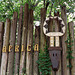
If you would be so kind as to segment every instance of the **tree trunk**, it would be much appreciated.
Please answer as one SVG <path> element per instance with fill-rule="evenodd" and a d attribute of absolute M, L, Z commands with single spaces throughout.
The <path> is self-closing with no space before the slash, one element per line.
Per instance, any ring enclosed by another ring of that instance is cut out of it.
<path fill-rule="evenodd" d="M 39 75 L 38 72 L 38 63 L 37 62 L 39 54 L 39 46 L 40 42 L 39 44 L 40 40 L 39 42 L 40 34 L 40 26 L 36 26 L 35 29 L 35 40 L 34 53 L 34 61 L 33 65 L 34 63 L 33 68 L 33 75 Z"/>
<path fill-rule="evenodd" d="M 17 45 L 15 46 L 19 46 L 19 52 L 18 50 L 16 51 L 15 52 L 15 70 L 14 75 L 18 75 L 19 69 L 19 63 L 20 65 L 19 61 L 20 63 L 19 59 L 20 61 L 20 55 L 21 47 L 20 49 L 21 44 L 21 40 L 22 28 L 22 24 L 23 12 L 23 6 L 20 7 L 19 19 L 18 32 L 17 41 Z"/>
<path fill-rule="evenodd" d="M 26 75 L 33 75 L 32 72 L 32 56 L 33 44 L 33 10 L 30 10 L 29 13 L 29 18 L 28 27 L 28 31 L 27 35 L 28 33 L 27 42 L 27 51 L 26 64 Z"/>
<path fill-rule="evenodd" d="M 26 57 L 26 53 L 27 43 L 27 35 L 28 23 L 28 14 L 29 16 L 28 11 L 28 4 L 25 4 L 24 13 L 24 20 L 23 25 L 22 38 L 22 48 L 21 53 L 20 64 L 19 75 L 21 75 L 25 72 L 23 71 L 25 67 L 25 64 L 26 60 L 25 62 Z"/>
<path fill-rule="evenodd" d="M 9 41 L 10 28 L 10 22 L 11 24 L 10 19 L 7 19 L 6 22 L 5 26 L 4 39 L 3 45 L 2 56 L 1 69 L 1 74 L 0 75 L 6 75 L 7 67 L 8 54 Z M 3 52 L 4 48 L 6 48 L 5 51 L 4 50 Z"/>
<path fill-rule="evenodd" d="M 69 31 L 71 40 L 70 45 L 74 44 L 73 45 L 72 47 L 71 45 L 71 50 L 73 50 L 72 55 L 74 58 L 74 59 L 71 59 L 72 68 L 71 69 L 71 75 L 74 75 L 75 74 L 75 50 L 74 45 L 75 47 L 74 38 L 74 23 L 72 22 L 70 22 L 68 23 L 69 27 Z M 73 41 L 73 42 L 72 43 L 72 41 Z"/>
<path fill-rule="evenodd" d="M 4 29 L 4 23 L 2 22 L 0 22 L 0 69 L 1 67 L 1 59 L 2 53 L 3 41 Z"/>
<path fill-rule="evenodd" d="M 13 71 L 14 63 L 14 55 L 15 47 L 16 35 L 17 22 L 17 16 L 18 16 L 17 12 L 14 12 L 13 17 L 11 28 L 10 43 L 10 47 L 11 46 L 13 47 L 9 50 L 9 54 L 8 65 L 8 75 L 13 75 Z"/>
<path fill-rule="evenodd" d="M 67 66 L 69 62 L 67 61 L 69 60 L 66 60 L 67 55 L 66 50 L 67 52 L 67 45 L 65 41 L 67 40 L 67 19 L 66 10 L 66 6 L 61 6 L 61 16 L 65 24 L 66 28 L 66 32 L 64 36 L 62 38 L 62 49 L 63 47 L 62 56 L 62 63 L 63 67 L 62 65 L 63 72 L 62 70 L 62 75 L 69 75 L 69 70 Z"/>

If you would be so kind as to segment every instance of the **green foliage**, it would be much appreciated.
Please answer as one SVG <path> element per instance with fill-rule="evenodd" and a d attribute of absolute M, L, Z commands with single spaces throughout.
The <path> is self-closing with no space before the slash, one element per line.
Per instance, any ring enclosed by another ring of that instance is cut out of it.
<path fill-rule="evenodd" d="M 14 10 L 15 11 L 17 11 L 19 15 L 20 4 L 21 5 L 23 5 L 24 7 L 25 3 L 28 3 L 29 4 L 29 8 L 34 10 L 34 20 L 40 20 L 40 9 L 44 7 L 44 0 L 3 0 L 1 1 L 0 2 L 0 21 L 5 21 L 7 17 L 8 18 L 12 19 L 12 18 Z M 51 14 L 52 16 L 55 10 L 55 12 L 59 11 L 60 12 L 61 11 L 60 7 L 62 6 L 60 5 L 66 5 L 67 9 L 68 20 L 73 19 L 71 20 L 75 19 L 74 14 L 75 10 L 74 9 L 75 5 L 74 7 L 75 3 L 74 5 L 75 1 L 73 0 L 45 0 L 45 8 L 46 6 L 46 5 L 49 1 L 49 5 L 47 11 L 47 15 L 48 17 L 51 9 L 52 8 Z M 53 7 L 52 5 L 53 3 Z"/>
<path fill-rule="evenodd" d="M 39 53 L 39 60 L 37 62 L 39 66 L 39 70 L 41 73 L 41 75 L 50 75 L 51 71 L 51 67 L 50 69 L 51 63 L 48 50 L 48 46 L 46 45 L 44 49 L 45 49 L 45 52 Z"/>
<path fill-rule="evenodd" d="M 73 44 L 73 40 L 71 40 L 70 33 L 68 31 L 68 36 L 66 41 L 65 41 L 67 44 L 67 57 L 66 57 L 69 61 L 69 65 L 67 65 L 67 67 L 72 68 L 71 59 L 75 58 L 72 56 L 73 49 L 72 51 L 71 48 L 73 46 L 72 42 Z"/>

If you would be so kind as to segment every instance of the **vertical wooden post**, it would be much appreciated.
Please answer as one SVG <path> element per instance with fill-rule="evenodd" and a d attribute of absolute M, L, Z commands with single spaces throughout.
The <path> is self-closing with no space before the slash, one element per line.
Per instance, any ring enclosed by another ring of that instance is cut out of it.
<path fill-rule="evenodd" d="M 4 23 L 2 22 L 0 22 L 0 67 L 1 65 L 1 61 L 2 51 L 3 41 L 4 29 Z"/>
<path fill-rule="evenodd" d="M 53 21 L 50 17 L 50 21 L 48 26 L 49 32 L 53 32 Z M 52 69 L 51 75 L 54 75 L 54 71 Z M 50 44 L 50 40 L 49 42 L 49 48 L 51 45 Z M 50 39 L 51 38 L 48 39 L 49 41 Z M 52 68 L 52 67 L 51 66 L 51 68 Z"/>
<path fill-rule="evenodd" d="M 75 46 L 74 39 L 74 23 L 73 22 L 69 22 L 68 24 L 69 26 L 69 30 L 71 41 L 74 41 L 69 44 L 72 45 L 73 43 L 73 46 L 71 46 L 71 50 L 73 50 L 72 55 L 74 58 L 74 59 L 71 60 L 72 67 L 71 70 L 71 75 L 75 75 L 75 49 L 74 46 Z"/>
<path fill-rule="evenodd" d="M 28 11 L 28 4 L 25 4 L 24 13 L 23 28 L 22 35 L 22 44 L 21 53 L 20 64 L 19 75 L 22 75 L 23 73 L 23 69 L 25 68 L 25 64 L 26 54 L 27 42 L 27 35 L 28 23 L 28 14 L 29 16 Z"/>
<path fill-rule="evenodd" d="M 27 44 L 27 52 L 26 65 L 26 75 L 33 75 L 32 72 L 32 55 L 33 43 L 33 10 L 30 10 L 29 13 L 29 18 L 28 31 Z"/>
<path fill-rule="evenodd" d="M 38 66 L 37 62 L 39 54 L 39 44 L 40 40 L 39 42 L 40 34 L 40 26 L 35 26 L 35 40 L 34 53 L 34 57 L 33 70 L 33 75 L 39 75 L 38 72 Z"/>
<path fill-rule="evenodd" d="M 66 54 L 67 49 L 67 45 L 65 41 L 67 40 L 67 19 L 66 10 L 66 6 L 61 6 L 61 16 L 65 24 L 66 28 L 66 32 L 64 36 L 62 38 L 62 49 L 63 47 L 62 56 L 62 69 L 63 67 L 62 75 L 69 75 L 69 70 L 67 66 L 68 62 L 69 63 L 66 59 L 67 53 Z"/>
<path fill-rule="evenodd" d="M 55 32 L 59 32 L 60 31 L 60 28 L 59 28 L 60 26 L 59 26 L 58 18 L 55 19 L 54 20 L 55 23 L 54 24 L 55 24 Z M 55 37 L 55 42 L 56 44 L 55 45 L 56 47 L 60 47 L 60 40 L 59 40 L 59 37 Z M 61 59 L 60 60 L 59 68 L 58 71 L 56 73 L 57 75 L 61 75 Z M 54 13 L 54 15 L 59 16 L 59 14 L 58 13 Z M 57 44 L 56 42 L 58 42 Z M 60 58 L 62 58 L 60 57 Z M 57 41 L 58 40 L 58 41 Z"/>
<path fill-rule="evenodd" d="M 21 46 L 21 33 L 22 33 L 22 18 L 23 18 L 23 6 L 20 7 L 20 13 L 19 14 L 18 36 L 17 36 L 17 45 L 16 46 L 19 46 L 18 50 L 17 51 L 15 51 L 15 72 L 14 72 L 14 75 L 16 75 L 17 74 L 18 75 L 18 72 L 19 72 L 19 62 L 21 62 L 19 61 L 20 60 L 20 57 L 19 57 L 20 56 L 20 46 Z M 19 50 L 19 51 L 18 51 Z"/>
<path fill-rule="evenodd" d="M 13 14 L 13 18 L 12 22 L 11 29 L 10 42 L 11 50 L 10 48 L 9 53 L 8 66 L 8 75 L 13 75 L 13 71 L 14 61 L 14 55 L 15 47 L 16 35 L 17 22 L 17 16 L 18 16 L 17 12 L 14 12 Z"/>
<path fill-rule="evenodd" d="M 43 8 L 41 10 L 41 18 L 40 31 L 40 50 L 43 51 L 44 51 L 44 49 L 46 42 L 46 37 L 43 32 L 43 24 L 45 20 L 46 16 L 46 10 L 47 9 Z"/>
<path fill-rule="evenodd" d="M 7 66 L 8 54 L 9 41 L 10 28 L 10 22 L 11 24 L 10 19 L 6 19 L 5 30 L 4 35 L 4 39 L 2 52 L 2 56 L 1 67 L 1 71 L 0 75 L 6 75 Z M 7 49 L 4 49 L 5 48 Z M 5 50 L 5 51 L 4 52 L 4 50 Z"/>

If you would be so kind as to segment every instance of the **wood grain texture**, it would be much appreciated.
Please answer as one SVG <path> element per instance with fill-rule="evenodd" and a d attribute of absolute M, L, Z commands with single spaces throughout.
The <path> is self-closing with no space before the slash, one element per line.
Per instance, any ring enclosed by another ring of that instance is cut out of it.
<path fill-rule="evenodd" d="M 66 10 L 66 6 L 61 6 L 61 16 L 64 22 L 66 27 L 66 31 L 64 36 L 62 38 L 62 49 L 63 47 L 62 56 L 62 67 L 63 71 L 62 69 L 62 75 L 69 75 L 69 68 L 67 66 L 69 62 L 68 61 L 67 59 L 66 61 L 67 52 L 66 54 L 67 49 L 67 45 L 65 41 L 67 40 L 67 19 Z"/>
<path fill-rule="evenodd" d="M 40 50 L 43 51 L 44 51 L 44 49 L 46 42 L 46 36 L 44 34 L 43 30 L 43 26 L 46 16 L 46 10 L 47 9 L 43 8 L 41 10 L 41 18 L 40 31 Z"/>
<path fill-rule="evenodd" d="M 38 70 L 38 63 L 37 62 L 39 54 L 39 51 L 38 51 L 34 51 L 34 56 L 33 69 L 33 75 L 39 75 Z M 39 44 L 40 40 L 39 42 L 40 38 L 40 26 L 35 26 L 35 46 L 37 43 L 38 46 L 38 50 L 39 50 L 39 46 L 40 42 Z"/>
<path fill-rule="evenodd" d="M 28 31 L 27 36 L 28 34 L 27 39 L 27 46 L 31 45 L 29 46 L 31 46 L 30 49 L 32 51 L 27 51 L 26 60 L 26 75 L 33 75 L 32 72 L 32 56 L 33 44 L 33 10 L 30 9 L 29 12 L 29 16 L 28 27 Z"/>
<path fill-rule="evenodd" d="M 60 25 L 58 19 L 56 19 L 58 18 L 54 19 L 55 31 L 55 32 L 59 32 L 60 30 Z M 60 56 L 59 68 L 57 72 L 56 73 L 57 75 L 61 75 L 61 58 Z M 55 42 L 57 45 L 56 41 L 57 42 L 59 43 L 58 47 L 60 47 L 60 43 L 60 42 L 59 37 L 54 37 L 58 39 L 55 40 Z M 57 14 L 57 16 L 60 16 L 56 13 L 53 15 Z M 58 40 L 59 40 L 59 41 L 58 41 Z"/>
<path fill-rule="evenodd" d="M 22 37 L 22 41 L 23 49 L 21 45 L 21 49 L 24 51 L 21 51 L 20 62 L 20 64 L 19 75 L 22 75 L 24 73 L 23 70 L 25 68 L 25 64 L 26 60 L 25 62 L 26 58 L 26 54 L 27 42 L 27 36 L 28 24 L 28 14 L 29 16 L 28 11 L 28 4 L 25 4 L 24 11 L 24 15 L 23 24 Z"/>
<path fill-rule="evenodd" d="M 0 22 L 0 68 L 1 66 L 1 59 L 2 53 L 3 41 L 4 29 L 4 23 L 2 22 Z"/>
<path fill-rule="evenodd" d="M 2 53 L 2 58 L 1 67 L 1 71 L 0 75 L 6 75 L 7 67 L 8 55 L 8 50 L 9 44 L 9 40 L 10 28 L 11 23 L 10 25 L 11 22 L 10 19 L 6 19 L 5 30 L 4 34 L 4 38 L 3 47 L 6 46 L 7 53 L 6 51 L 6 53 Z"/>
<path fill-rule="evenodd" d="M 16 35 L 17 22 L 17 16 L 18 16 L 17 12 L 14 12 L 13 14 L 13 18 L 11 26 L 11 30 L 10 39 L 10 44 L 12 47 L 9 53 L 8 64 L 8 73 L 7 71 L 8 75 L 13 75 L 13 71 L 14 63 L 14 57 L 15 47 Z"/>
<path fill-rule="evenodd" d="M 75 75 L 75 47 L 74 36 L 74 23 L 72 21 L 68 23 L 70 36 L 71 40 L 72 41 L 74 42 L 70 42 L 70 45 L 74 44 L 73 45 L 72 47 L 71 45 L 71 50 L 73 50 L 72 55 L 74 58 L 74 59 L 71 59 L 72 68 L 71 69 L 71 75 Z"/>
<path fill-rule="evenodd" d="M 51 18 L 48 26 L 48 28 L 49 32 L 53 32 L 53 20 Z M 51 75 L 54 75 L 54 71 L 52 69 Z M 50 41 L 48 42 L 49 48 L 50 46 Z M 50 37 L 47 39 L 50 40 L 50 38 Z M 52 67 L 51 66 L 51 68 L 52 68 Z"/>
<path fill-rule="evenodd" d="M 14 72 L 15 70 L 14 75 L 18 74 L 16 75 L 18 75 L 19 69 L 20 60 L 20 56 L 21 48 L 20 49 L 21 43 L 21 38 L 22 34 L 21 36 L 22 32 L 22 24 L 23 12 L 23 6 L 21 6 L 20 9 L 19 18 L 18 31 L 17 40 L 17 44 L 15 44 L 19 46 L 19 52 L 15 52 L 15 68 Z"/>

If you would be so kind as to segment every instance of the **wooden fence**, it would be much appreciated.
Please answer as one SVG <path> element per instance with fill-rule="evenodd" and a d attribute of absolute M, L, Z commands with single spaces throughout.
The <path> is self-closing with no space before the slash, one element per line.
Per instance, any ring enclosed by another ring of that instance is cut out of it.
<path fill-rule="evenodd" d="M 45 36 L 43 32 L 43 24 L 46 18 L 46 9 L 44 8 L 41 9 L 41 21 L 40 26 L 35 26 L 35 34 L 33 34 L 34 27 L 33 22 L 34 22 L 33 17 L 33 10 L 28 8 L 28 4 L 25 4 L 24 11 L 24 13 L 23 12 L 23 6 L 20 7 L 19 18 L 19 22 L 18 19 L 18 13 L 16 12 L 13 13 L 13 18 L 12 20 L 8 19 L 6 19 L 6 23 L 0 22 L 0 75 L 41 75 L 41 73 L 39 73 L 39 71 L 38 64 L 36 62 L 39 58 L 39 53 L 43 51 L 44 53 L 44 49 L 46 42 L 47 41 L 49 40 L 48 37 Z M 67 43 L 64 41 L 66 41 L 68 36 L 67 32 L 68 31 L 69 31 L 71 39 L 72 40 L 74 41 L 74 24 L 73 22 L 69 22 L 67 25 L 67 21 L 66 8 L 67 7 L 63 6 L 61 8 L 61 18 L 62 18 L 64 22 L 66 27 L 66 32 L 64 36 L 62 37 L 60 37 L 60 45 L 62 48 L 63 49 L 61 53 L 61 58 L 60 62 L 59 69 L 56 73 L 56 75 L 75 75 L 75 58 L 74 58 L 69 61 L 70 60 L 66 58 L 67 56 Z M 55 31 L 60 31 L 60 25 L 58 25 L 59 23 L 56 18 L 54 21 L 50 20 L 49 27 L 48 26 L 50 32 Z M 75 47 L 75 45 L 74 47 L 75 42 L 71 43 L 70 41 L 70 45 L 72 44 L 74 45 L 70 47 L 72 51 L 71 55 L 74 57 L 75 57 L 75 49 L 74 51 Z M 71 68 L 67 67 L 67 66 L 71 61 L 72 66 Z M 52 69 L 51 74 L 51 75 L 55 75 L 54 71 Z M 54 13 L 55 16 L 59 16 L 59 13 Z M 35 39 L 33 39 L 33 35 L 35 35 Z M 24 19 L 23 17 L 23 13 L 24 15 Z M 69 29 L 67 30 L 67 27 Z M 48 44 L 49 46 L 49 41 Z M 34 41 L 34 45 L 33 43 Z"/>

